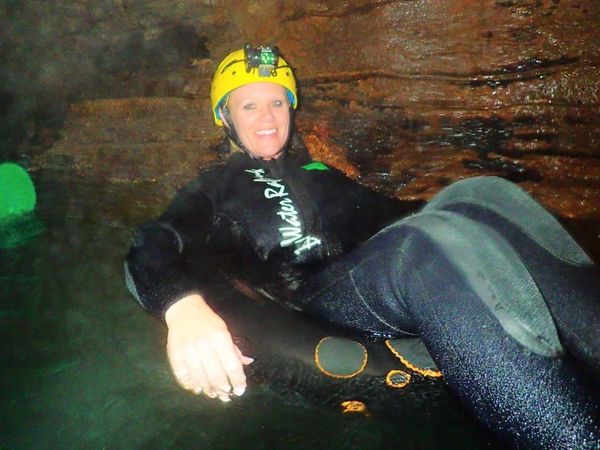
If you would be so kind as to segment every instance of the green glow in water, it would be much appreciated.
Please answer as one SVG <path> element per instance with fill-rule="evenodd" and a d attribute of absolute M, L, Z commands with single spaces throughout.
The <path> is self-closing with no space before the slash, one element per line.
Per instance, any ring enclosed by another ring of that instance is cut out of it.
<path fill-rule="evenodd" d="M 36 205 L 36 193 L 33 183 L 26 170 L 14 163 L 1 163 L 0 168 L 0 249 L 10 249 L 24 245 L 43 231 L 43 223 L 35 215 L 34 209 Z"/>
<path fill-rule="evenodd" d="M 36 195 L 33 183 L 26 170 L 14 163 L 4 163 L 0 165 L 0 219 L 16 216 L 30 212 L 35 208 L 36 200 Z"/>

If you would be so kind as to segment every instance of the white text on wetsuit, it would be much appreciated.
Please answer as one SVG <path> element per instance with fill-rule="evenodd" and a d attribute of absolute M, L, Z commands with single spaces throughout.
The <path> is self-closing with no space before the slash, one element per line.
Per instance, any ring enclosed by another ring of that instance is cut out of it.
<path fill-rule="evenodd" d="M 278 228 L 282 238 L 280 245 L 284 248 L 295 244 L 294 254 L 299 255 L 304 251 L 322 243 L 321 240 L 313 236 L 302 236 L 302 224 L 298 218 L 298 213 L 291 198 L 289 197 L 285 186 L 280 179 L 265 178 L 263 169 L 248 169 L 245 171 L 254 175 L 254 182 L 264 183 L 270 187 L 265 188 L 264 193 L 265 198 L 270 199 L 280 199 L 279 204 L 280 207 L 277 214 L 287 225 Z"/>

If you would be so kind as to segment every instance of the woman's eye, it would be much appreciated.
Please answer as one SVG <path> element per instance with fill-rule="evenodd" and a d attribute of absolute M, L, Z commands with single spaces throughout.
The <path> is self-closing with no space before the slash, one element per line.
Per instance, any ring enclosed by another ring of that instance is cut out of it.
<path fill-rule="evenodd" d="M 243 109 L 249 111 L 255 109 L 255 104 L 251 103 L 245 105 L 244 104 Z"/>
<path fill-rule="evenodd" d="M 279 107 L 283 105 L 283 101 L 279 100 L 275 100 L 273 103 L 274 106 Z"/>

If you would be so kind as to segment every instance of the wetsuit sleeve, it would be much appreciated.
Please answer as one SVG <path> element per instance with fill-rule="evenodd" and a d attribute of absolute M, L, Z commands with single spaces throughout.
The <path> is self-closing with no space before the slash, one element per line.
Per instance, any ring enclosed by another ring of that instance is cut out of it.
<path fill-rule="evenodd" d="M 214 208 L 212 202 L 200 189 L 196 181 L 179 191 L 166 211 L 156 220 L 145 224 L 139 227 L 126 260 L 125 273 L 127 287 L 142 306 L 152 314 L 162 319 L 168 308 L 183 297 L 196 293 L 200 295 L 202 282 L 208 275 L 207 262 L 210 252 L 210 238 L 214 228 Z M 193 270 L 188 262 L 192 253 L 201 257 L 195 261 L 204 259 L 205 264 L 194 265 Z"/>

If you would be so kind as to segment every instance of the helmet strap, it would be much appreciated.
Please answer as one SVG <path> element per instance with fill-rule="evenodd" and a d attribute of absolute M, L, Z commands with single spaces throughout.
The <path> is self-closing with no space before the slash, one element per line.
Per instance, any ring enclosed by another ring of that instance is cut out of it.
<path fill-rule="evenodd" d="M 252 156 L 250 152 L 245 147 L 241 141 L 236 131 L 228 109 L 226 108 L 220 108 L 220 114 L 223 120 L 223 126 L 225 133 L 232 143 L 236 146 L 241 150 L 247 153 Z"/>

